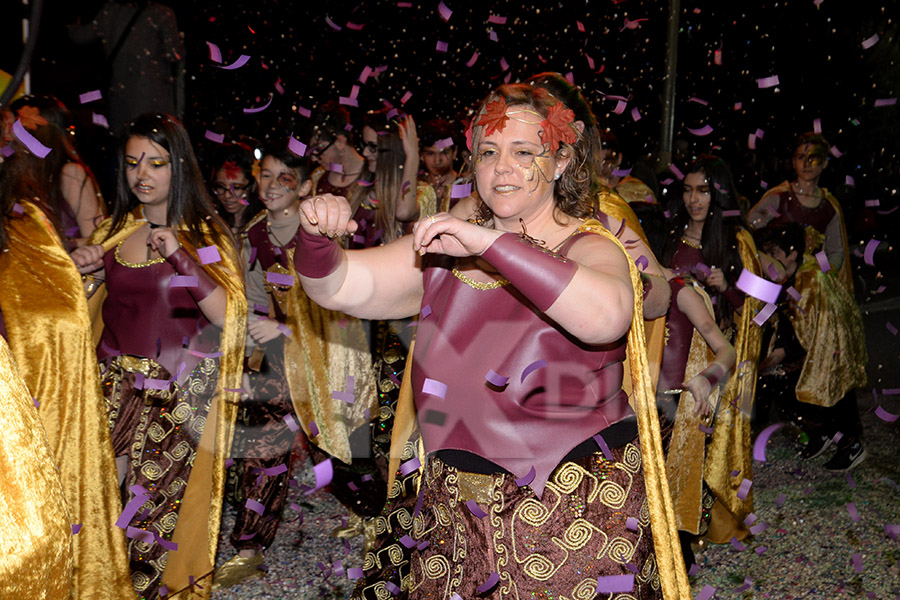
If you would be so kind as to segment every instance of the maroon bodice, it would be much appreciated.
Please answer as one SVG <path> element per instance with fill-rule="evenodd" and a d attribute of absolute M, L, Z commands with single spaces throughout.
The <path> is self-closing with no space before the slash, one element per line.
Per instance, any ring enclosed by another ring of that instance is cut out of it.
<path fill-rule="evenodd" d="M 179 380 L 188 374 L 202 357 L 195 354 L 213 353 L 219 342 L 219 330 L 207 320 L 185 287 L 170 287 L 170 278 L 177 273 L 167 261 L 138 267 L 125 266 L 115 259 L 116 247 L 104 255 L 107 292 L 102 311 L 104 329 L 97 351 L 100 360 L 120 353 L 155 359 L 172 374 L 178 373 L 181 362 L 186 363 Z M 189 341 L 185 348 L 185 337 Z"/>
<path fill-rule="evenodd" d="M 262 219 L 247 231 L 247 236 L 255 258 L 254 263 L 250 265 L 250 269 L 261 269 L 265 272 L 277 263 L 289 271 L 287 250 L 295 248 L 297 239 L 295 235 L 283 248 L 273 244 L 268 233 L 266 219 Z M 282 323 L 286 322 L 287 317 L 282 310 L 279 302 L 270 302 L 271 306 L 275 308 L 275 319 Z M 299 281 L 294 283 L 299 286 Z"/>
<path fill-rule="evenodd" d="M 681 240 L 672 258 L 672 264 L 667 266 L 678 274 L 683 275 L 693 275 L 697 264 L 703 263 L 703 259 L 701 250 L 691 246 Z"/>
<path fill-rule="evenodd" d="M 677 305 L 677 296 L 688 283 L 681 277 L 677 277 L 669 281 L 671 292 L 671 300 L 669 309 L 666 316 L 667 336 L 666 343 L 663 353 L 657 390 L 663 391 L 682 387 L 694 328 L 687 316 Z"/>
<path fill-rule="evenodd" d="M 380 245 L 382 237 L 382 233 L 376 223 L 377 205 L 372 204 L 372 199 L 367 196 L 356 210 L 353 218 L 360 228 L 352 235 L 348 248 L 353 249 L 361 249 L 373 247 Z"/>
<path fill-rule="evenodd" d="M 778 214 L 771 222 L 778 225 L 790 222 L 796 222 L 806 226 L 811 226 L 823 235 L 836 213 L 834 208 L 827 198 L 823 198 L 819 205 L 815 208 L 809 208 L 801 204 L 791 191 L 786 190 L 779 194 Z"/>
<path fill-rule="evenodd" d="M 533 466 L 537 473 L 531 487 L 539 497 L 549 476 L 570 450 L 596 433 L 632 414 L 621 386 L 625 348 L 624 341 L 604 346 L 584 345 L 554 324 L 511 286 L 487 290 L 474 289 L 453 275 L 453 260 L 446 257 L 428 257 L 424 274 L 423 319 L 420 315 L 414 353 L 413 386 L 419 421 L 427 453 L 447 449 L 466 450 L 491 461 L 519 477 L 527 475 Z M 488 373 L 510 378 L 505 385 Z"/>

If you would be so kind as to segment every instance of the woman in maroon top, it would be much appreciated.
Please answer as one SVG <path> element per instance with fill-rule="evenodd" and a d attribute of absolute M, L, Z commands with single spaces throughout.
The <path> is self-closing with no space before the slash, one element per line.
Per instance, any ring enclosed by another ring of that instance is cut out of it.
<path fill-rule="evenodd" d="M 623 337 L 634 322 L 636 273 L 614 237 L 590 217 L 588 168 L 582 137 L 571 110 L 545 91 L 521 84 L 502 86 L 480 106 L 473 123 L 473 184 L 484 204 L 479 215 L 443 213 L 418 221 L 414 234 L 377 248 L 347 252 L 329 238 L 356 231 L 346 200 L 327 195 L 304 201 L 295 264 L 308 296 L 325 306 L 366 318 L 394 318 L 420 312 L 410 377 L 425 451 L 420 496 L 402 496 L 410 487 L 409 477 L 395 483 L 375 530 L 387 534 L 366 558 L 367 574 L 357 587 L 357 597 L 374 598 L 385 588 L 402 587 L 409 597 L 474 597 L 498 586 L 515 586 L 519 594 L 577 597 L 598 587 L 597 577 L 622 576 L 635 598 L 660 598 L 662 586 L 689 595 L 669 554 L 656 570 L 649 517 L 661 506 L 641 510 L 646 498 L 640 456 L 647 438 L 638 445 L 634 415 L 622 390 Z M 399 472 L 406 477 L 416 468 L 406 463 Z"/>

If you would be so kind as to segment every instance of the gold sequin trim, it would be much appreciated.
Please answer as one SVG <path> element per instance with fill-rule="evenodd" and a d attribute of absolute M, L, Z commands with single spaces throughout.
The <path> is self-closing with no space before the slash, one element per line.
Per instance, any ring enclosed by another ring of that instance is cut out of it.
<path fill-rule="evenodd" d="M 484 291 L 485 290 L 492 290 L 509 285 L 509 281 L 505 279 L 499 279 L 490 283 L 485 283 L 477 281 L 464 274 L 454 267 L 452 270 L 453 275 L 458 279 L 471 288 Z"/>
<path fill-rule="evenodd" d="M 140 268 L 162 263 L 166 260 L 161 257 L 150 259 L 149 261 L 138 263 L 133 263 L 125 260 L 120 257 L 120 249 L 124 241 L 124 240 L 116 246 L 114 257 L 117 263 L 128 268 Z"/>
<path fill-rule="evenodd" d="M 702 244 L 694 242 L 688 239 L 687 237 L 683 236 L 681 239 L 682 243 L 683 243 L 688 246 L 695 249 L 702 250 Z"/>

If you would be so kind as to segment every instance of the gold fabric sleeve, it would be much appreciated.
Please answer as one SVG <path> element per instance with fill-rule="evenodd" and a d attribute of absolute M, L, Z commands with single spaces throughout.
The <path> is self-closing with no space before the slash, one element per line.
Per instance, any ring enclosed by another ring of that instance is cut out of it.
<path fill-rule="evenodd" d="M 0 336 L 0 413 L 3 417 L 0 433 L 0 598 L 39 600 L 67 600 L 70 595 L 73 573 L 73 556 L 71 523 L 59 475 L 56 469 L 54 457 L 33 401 L 14 363 L 6 342 Z"/>
<path fill-rule="evenodd" d="M 436 193 L 433 187 L 428 182 L 418 181 L 417 186 L 416 199 L 419 209 L 420 218 L 431 216 L 438 212 L 437 199 Z"/>
<path fill-rule="evenodd" d="M 368 422 L 367 415 L 374 415 L 377 408 L 377 394 L 371 356 L 363 323 L 360 319 L 322 308 L 307 297 L 300 284 L 290 287 L 287 297 L 287 324 L 293 334 L 285 339 L 284 348 L 285 367 L 293 405 L 304 431 L 319 448 L 348 465 L 351 461 L 349 437 L 354 430 Z M 332 391 L 346 391 L 348 374 L 353 376 L 355 402 L 351 404 L 332 397 Z M 290 249 L 287 254 L 290 273 L 298 283 L 299 279 L 293 267 L 294 249 Z M 316 423 L 320 434 L 311 438 L 309 424 L 312 420 Z"/>
<path fill-rule="evenodd" d="M 627 176 L 620 181 L 615 190 L 619 196 L 629 203 L 639 203 L 637 202 L 656 204 L 657 200 L 653 192 L 650 187 L 637 177 Z"/>
<path fill-rule="evenodd" d="M 736 496 L 743 479 L 753 480 L 752 468 L 750 419 L 756 388 L 758 360 L 763 330 L 752 320 L 763 306 L 762 301 L 747 295 L 740 315 L 736 320 L 737 329 L 734 344 L 736 352 L 736 369 L 724 388 L 713 435 L 707 450 L 704 478 L 718 502 L 727 512 L 721 510 L 715 511 L 706 538 L 715 543 L 728 543 L 733 536 L 743 540 L 750 533 L 743 521 L 753 510 L 753 490 L 743 500 Z M 741 230 L 737 236 L 739 251 L 744 268 L 758 276 L 763 276 L 755 245 L 749 231 Z M 736 477 L 731 476 L 734 471 L 740 472 Z"/>
<path fill-rule="evenodd" d="M 210 577 L 192 588 L 189 584 L 189 576 L 197 581 L 211 574 L 215 563 L 225 478 L 225 461 L 230 453 L 243 367 L 247 309 L 239 253 L 230 245 L 219 248 L 222 261 L 203 266 L 205 270 L 225 290 L 227 297 L 225 323 L 220 338 L 220 374 L 207 422 L 214 423 L 216 427 L 204 427 L 172 540 L 179 548 L 169 552 L 162 582 L 172 594 L 170 598 L 180 600 L 208 600 L 211 592 Z M 110 219 L 103 221 L 94 232 L 89 243 L 100 243 L 108 251 L 143 225 L 144 221 L 137 220 L 140 208 L 127 217 L 124 227 L 108 239 L 104 239 L 109 231 Z M 191 257 L 198 261 L 197 251 L 179 231 L 179 240 Z"/>
<path fill-rule="evenodd" d="M 39 413 L 57 464 L 72 524 L 81 524 L 81 530 L 73 539 L 75 566 L 71 598 L 109 599 L 134 598 L 123 532 L 113 524 L 121 511 L 115 464 L 82 280 L 45 215 L 35 204 L 23 201 L 24 215 L 9 220 L 9 248 L 0 258 L 0 308 L 6 321 L 7 337 L 12 354 L 29 389 L 39 403 Z"/>

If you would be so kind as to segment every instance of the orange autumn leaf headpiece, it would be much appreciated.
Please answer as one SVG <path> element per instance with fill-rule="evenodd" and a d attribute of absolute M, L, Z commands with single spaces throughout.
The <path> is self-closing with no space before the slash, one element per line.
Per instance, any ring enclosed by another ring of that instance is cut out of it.
<path fill-rule="evenodd" d="M 34 131 L 39 126 L 47 125 L 48 121 L 40 115 L 40 111 L 37 107 L 31 106 L 24 106 L 16 113 L 20 121 L 25 128 Z"/>
<path fill-rule="evenodd" d="M 568 108 L 561 102 L 558 102 L 550 107 L 547 117 L 541 123 L 541 140 L 544 144 L 548 144 L 551 151 L 555 153 L 559 148 L 561 141 L 570 144 L 575 142 L 577 138 L 575 131 L 571 124 L 574 122 L 574 112 Z"/>
<path fill-rule="evenodd" d="M 485 127 L 484 134 L 485 137 L 492 135 L 495 132 L 502 132 L 509 118 L 506 113 L 507 109 L 507 104 L 505 99 L 501 97 L 497 100 L 488 103 L 481 117 L 478 121 L 478 125 Z"/>

